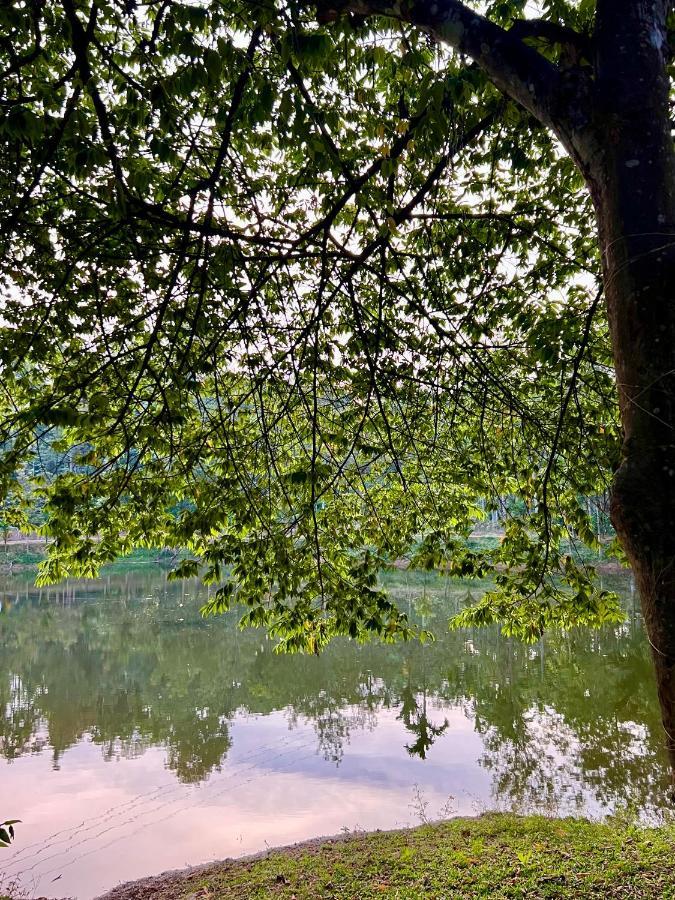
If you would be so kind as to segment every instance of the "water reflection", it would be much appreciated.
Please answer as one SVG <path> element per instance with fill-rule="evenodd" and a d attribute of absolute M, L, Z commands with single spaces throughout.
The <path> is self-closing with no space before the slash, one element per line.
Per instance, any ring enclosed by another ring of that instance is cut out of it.
<path fill-rule="evenodd" d="M 4 581 L 0 638 L 0 754 L 8 762 L 50 758 L 54 771 L 93 745 L 105 761 L 143 758 L 150 797 L 159 783 L 164 796 L 181 796 L 182 811 L 194 803 L 180 786 L 200 786 L 204 797 L 220 796 L 231 774 L 258 757 L 267 772 L 275 772 L 275 759 L 292 764 L 305 785 L 308 779 L 351 778 L 360 783 L 360 790 L 410 787 L 412 776 L 403 759 L 416 756 L 444 795 L 457 792 L 468 779 L 475 781 L 474 809 L 494 806 L 598 813 L 628 802 L 647 817 L 659 814 L 669 780 L 648 647 L 623 577 L 608 586 L 625 590 L 629 616 L 620 629 L 551 637 L 532 647 L 503 638 L 497 629 L 448 634 L 444 624 L 466 597 L 466 584 L 396 573 L 389 584 L 401 603 L 439 635 L 435 644 L 384 646 L 336 642 L 321 657 L 280 657 L 261 633 L 238 631 L 235 614 L 205 621 L 197 613 L 204 597 L 196 583 L 166 583 L 161 571 L 111 575 L 96 582 L 71 583 L 50 592 L 32 589 L 28 576 Z M 57 778 L 43 778 L 42 792 L 63 791 Z M 162 753 L 176 789 L 165 781 L 156 754 Z M 384 817 L 367 820 L 372 826 L 402 824 Z M 5 765 L 1 783 L 11 783 L 13 769 Z M 320 770 L 311 761 L 317 749 L 325 762 Z M 225 855 L 219 846 L 200 858 Z M 146 859 L 148 873 L 161 866 Z"/>
<path fill-rule="evenodd" d="M 393 591 L 440 635 L 435 644 L 386 647 L 337 642 L 321 657 L 279 657 L 261 634 L 236 629 L 236 614 L 205 621 L 197 614 L 202 598 L 197 584 L 167 584 L 158 572 L 122 575 L 41 593 L 18 579 L 4 585 L 4 603 L 12 609 L 0 617 L 0 706 L 6 712 L 0 724 L 0 752 L 8 761 L 28 753 L 51 752 L 54 765 L 87 734 L 106 759 L 136 757 L 152 746 L 166 747 L 168 766 L 182 782 L 198 782 L 220 767 L 231 746 L 230 723 L 241 712 L 263 714 L 284 709 L 291 729 L 300 717 L 312 721 L 324 758 L 339 762 L 353 730 L 376 728 L 379 710 L 394 708 L 404 727 L 402 739 L 410 753 L 425 758 L 449 726 L 443 708 L 460 704 L 484 740 L 483 765 L 493 772 L 496 795 L 527 806 L 551 801 L 562 782 L 584 781 L 604 804 L 627 798 L 639 806 L 658 806 L 666 774 L 648 650 L 634 609 L 621 629 L 556 637 L 531 648 L 501 637 L 497 630 L 468 633 L 444 633 L 444 623 L 467 592 L 464 584 L 428 578 L 425 585 L 406 586 L 405 573 L 392 578 Z M 566 774 L 558 770 L 563 758 Z"/>

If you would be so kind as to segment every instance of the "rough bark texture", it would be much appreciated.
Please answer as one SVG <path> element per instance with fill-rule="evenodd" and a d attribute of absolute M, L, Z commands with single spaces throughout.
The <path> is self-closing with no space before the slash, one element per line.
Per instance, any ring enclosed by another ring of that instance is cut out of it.
<path fill-rule="evenodd" d="M 622 463 L 615 477 L 611 518 L 633 567 L 639 587 L 646 628 L 652 646 L 660 702 L 671 762 L 675 768 L 675 163 L 668 111 L 669 80 L 667 74 L 666 3 L 652 0 L 599 0 L 596 33 L 594 128 L 602 151 L 593 161 L 589 179 L 598 217 L 606 298 L 612 334 L 621 416 L 625 434 Z"/>

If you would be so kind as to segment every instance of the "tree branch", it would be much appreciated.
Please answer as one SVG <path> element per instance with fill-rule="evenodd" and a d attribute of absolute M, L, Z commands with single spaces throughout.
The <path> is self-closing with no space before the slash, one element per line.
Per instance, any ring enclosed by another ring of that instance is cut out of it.
<path fill-rule="evenodd" d="M 318 18 L 321 23 L 327 23 L 336 19 L 345 12 L 361 16 L 384 16 L 407 22 L 431 34 L 439 41 L 472 58 L 483 70 L 498 88 L 529 111 L 543 124 L 554 129 L 558 133 L 565 130 L 561 117 L 558 95 L 561 88 L 561 72 L 533 48 L 525 44 L 515 32 L 506 30 L 477 13 L 458 0 L 409 0 L 320 0 L 317 4 Z"/>
<path fill-rule="evenodd" d="M 72 50 L 85 88 L 90 97 L 96 114 L 103 143 L 110 161 L 119 190 L 124 192 L 125 184 L 124 177 L 113 134 L 107 110 L 96 85 L 92 68 L 89 57 L 89 48 L 95 28 L 98 9 L 96 4 L 92 5 L 88 24 L 86 30 L 78 17 L 73 0 L 61 0 L 70 29 Z"/>
<path fill-rule="evenodd" d="M 511 35 L 522 40 L 531 39 L 537 39 L 542 40 L 549 44 L 558 44 L 590 59 L 592 51 L 592 41 L 588 36 L 559 23 L 543 19 L 523 19 L 518 21 L 508 30 Z"/>

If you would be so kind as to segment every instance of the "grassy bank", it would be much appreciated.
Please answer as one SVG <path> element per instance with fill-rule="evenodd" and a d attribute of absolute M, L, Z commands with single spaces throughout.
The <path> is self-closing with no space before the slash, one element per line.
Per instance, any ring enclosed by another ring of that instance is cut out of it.
<path fill-rule="evenodd" d="M 4 546 L 0 544 L 0 570 L 7 572 L 36 568 L 47 557 L 46 542 L 34 541 L 14 541 Z M 127 571 L 136 567 L 148 566 L 148 564 L 170 566 L 173 562 L 173 554 L 169 551 L 144 549 L 140 548 L 128 555 L 119 559 L 103 568 L 102 574 L 110 574 L 120 571 Z"/>
<path fill-rule="evenodd" d="M 119 887 L 107 894 L 105 900 L 253 900 L 258 897 L 285 900 L 404 898 L 459 900 L 463 898 L 583 898 L 675 898 L 675 828 L 645 829 L 616 821 L 601 824 L 578 820 L 491 814 L 475 819 L 458 819 L 405 831 L 353 834 L 344 838 L 319 840 L 269 853 L 254 859 L 226 862 Z"/>

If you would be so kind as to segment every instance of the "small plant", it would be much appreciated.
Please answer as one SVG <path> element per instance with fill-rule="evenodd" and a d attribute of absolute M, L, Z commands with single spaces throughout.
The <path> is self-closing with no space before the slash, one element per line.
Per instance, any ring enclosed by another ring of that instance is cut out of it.
<path fill-rule="evenodd" d="M 25 888 L 15 879 L 7 880 L 6 881 L 0 873 L 0 900 L 29 900 L 29 894 Z"/>
<path fill-rule="evenodd" d="M 422 825 L 431 825 L 431 820 L 426 812 L 429 805 L 429 801 L 425 798 L 419 785 L 415 784 L 413 787 L 413 798 L 409 806 L 414 812 Z"/>
<path fill-rule="evenodd" d="M 528 867 L 531 864 L 534 857 L 534 852 L 530 849 L 525 850 L 517 850 L 516 855 L 521 865 Z"/>
<path fill-rule="evenodd" d="M 14 838 L 14 825 L 20 822 L 20 820 L 13 819 L 15 820 L 7 820 L 1 823 L 0 824 L 0 848 L 4 848 L 9 847 Z"/>
<path fill-rule="evenodd" d="M 421 825 L 430 825 L 442 820 L 449 818 L 456 810 L 456 802 L 453 796 L 449 795 L 443 806 L 439 810 L 436 816 L 429 815 L 428 809 L 430 801 L 426 799 L 419 785 L 415 784 L 413 787 L 413 798 L 409 806 L 414 812 Z"/>

